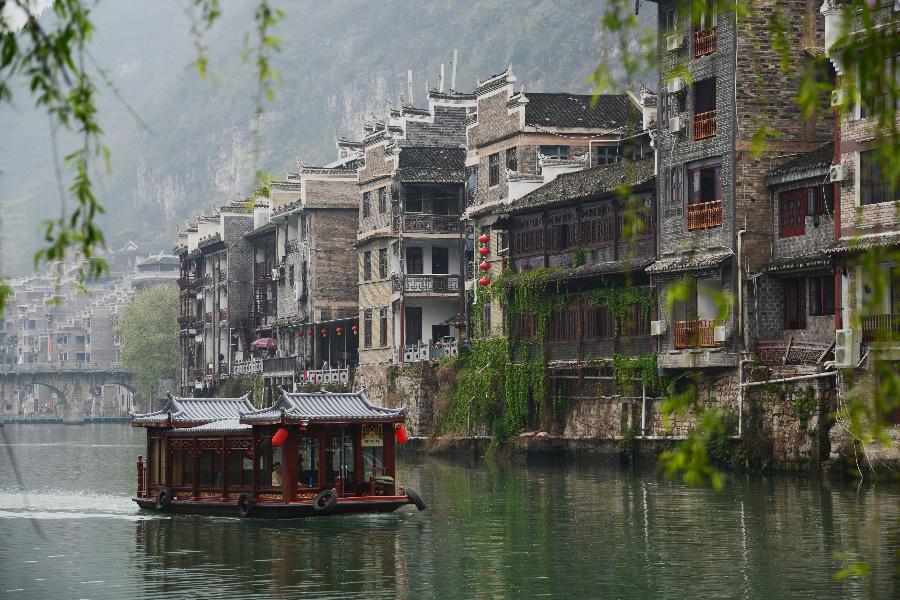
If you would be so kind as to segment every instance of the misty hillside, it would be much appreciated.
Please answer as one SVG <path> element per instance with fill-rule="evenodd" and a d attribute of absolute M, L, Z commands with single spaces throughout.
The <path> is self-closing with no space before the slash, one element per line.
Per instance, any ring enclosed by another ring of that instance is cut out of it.
<path fill-rule="evenodd" d="M 597 0 L 512 0 L 427 2 L 346 0 L 330 3 L 301 0 L 275 3 L 285 7 L 287 18 L 276 27 L 284 48 L 273 60 L 281 75 L 275 102 L 267 105 L 260 121 L 258 146 L 251 135 L 257 91 L 254 69 L 242 61 L 245 33 L 253 45 L 253 0 L 223 1 L 224 16 L 204 38 L 210 54 L 210 77 L 202 81 L 190 65 L 196 56 L 189 20 L 177 0 L 106 0 L 94 12 L 97 33 L 90 53 L 147 127 L 143 127 L 108 89 L 101 94 L 101 120 L 112 155 L 111 172 L 99 174 L 97 193 L 108 212 L 103 221 L 109 247 L 116 248 L 133 238 L 147 251 L 171 247 L 176 227 L 192 214 L 241 193 L 247 193 L 256 167 L 279 174 L 293 168 L 298 157 L 310 162 L 323 162 L 333 159 L 335 133 L 356 138 L 365 114 L 383 114 L 389 104 L 397 105 L 405 92 L 407 68 L 413 70 L 415 99 L 423 105 L 426 80 L 436 86 L 440 63 L 449 63 L 453 48 L 459 49 L 457 89 L 471 91 L 477 78 L 484 79 L 512 64 L 520 83 L 530 91 L 591 91 L 586 80 L 598 58 L 598 23 L 603 3 Z M 0 194 L 3 238 L 0 271 L 8 274 L 31 270 L 31 255 L 37 246 L 39 220 L 58 215 L 60 203 L 47 117 L 33 109 L 30 97 L 20 92 L 13 107 L 0 107 Z M 76 141 L 60 138 L 59 156 L 66 154 Z"/>

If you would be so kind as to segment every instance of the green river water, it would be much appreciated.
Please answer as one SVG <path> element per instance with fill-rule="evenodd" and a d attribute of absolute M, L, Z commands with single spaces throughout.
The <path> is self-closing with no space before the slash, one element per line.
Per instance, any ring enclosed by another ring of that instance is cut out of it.
<path fill-rule="evenodd" d="M 410 506 L 394 514 L 347 516 L 292 521 L 160 516 L 139 511 L 129 498 L 135 491 L 135 456 L 143 454 L 144 431 L 120 425 L 7 425 L 0 454 L 0 598 L 484 598 L 900 598 L 898 570 L 900 489 L 827 482 L 800 476 L 731 476 L 724 492 L 691 488 L 664 479 L 651 469 L 634 470 L 595 461 L 466 461 L 407 456 L 398 461 L 399 480 L 420 492 L 430 508 L 420 513 Z M 873 569 L 868 577 L 835 581 L 832 575 L 844 565 L 840 552 L 860 558 Z M 24 489 L 16 484 L 10 450 L 21 472 Z"/>

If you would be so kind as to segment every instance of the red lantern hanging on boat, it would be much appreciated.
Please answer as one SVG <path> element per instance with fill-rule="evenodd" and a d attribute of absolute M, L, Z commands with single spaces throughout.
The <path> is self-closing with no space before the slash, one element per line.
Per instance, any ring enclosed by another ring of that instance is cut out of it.
<path fill-rule="evenodd" d="M 314 336 L 314 332 L 312 328 L 309 328 L 307 331 L 307 337 L 312 337 Z"/>
<path fill-rule="evenodd" d="M 344 329 L 343 327 L 337 327 L 336 330 L 336 334 L 339 336 L 343 335 Z"/>
<path fill-rule="evenodd" d="M 271 441 L 273 446 L 280 447 L 286 440 L 288 436 L 288 430 L 284 427 L 280 427 L 273 436 Z"/>
<path fill-rule="evenodd" d="M 324 327 L 320 329 L 321 336 L 324 338 L 327 337 L 328 331 L 328 329 Z"/>
<path fill-rule="evenodd" d="M 490 241 L 490 236 L 486 233 L 482 234 L 479 238 L 480 243 L 484 244 L 488 244 Z"/>
<path fill-rule="evenodd" d="M 482 271 L 486 271 L 490 270 L 491 266 L 489 262 L 487 261 L 483 261 L 479 266 L 479 267 Z"/>
<path fill-rule="evenodd" d="M 395 429 L 395 439 L 398 444 L 403 445 L 408 441 L 408 433 L 403 425 L 398 425 Z"/>
<path fill-rule="evenodd" d="M 491 281 L 490 277 L 484 276 L 486 277 L 482 277 L 479 281 L 479 284 L 484 287 L 490 285 Z"/>
<path fill-rule="evenodd" d="M 483 257 L 487 257 L 490 253 L 490 249 L 486 246 L 482 246 L 479 250 L 479 254 Z"/>

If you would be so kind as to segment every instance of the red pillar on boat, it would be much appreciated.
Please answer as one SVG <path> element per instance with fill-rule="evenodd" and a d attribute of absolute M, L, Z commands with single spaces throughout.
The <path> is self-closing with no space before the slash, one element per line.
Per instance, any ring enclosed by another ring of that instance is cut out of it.
<path fill-rule="evenodd" d="M 296 494 L 298 470 L 297 456 L 298 440 L 298 432 L 296 427 L 288 427 L 288 436 L 282 445 L 282 482 L 283 502 L 290 502 L 294 501 Z"/>

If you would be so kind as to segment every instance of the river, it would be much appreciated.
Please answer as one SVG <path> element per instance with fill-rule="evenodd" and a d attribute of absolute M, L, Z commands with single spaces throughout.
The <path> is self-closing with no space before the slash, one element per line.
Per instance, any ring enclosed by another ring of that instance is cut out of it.
<path fill-rule="evenodd" d="M 144 431 L 119 425 L 7 425 L 0 454 L 0 598 L 170 598 L 193 597 L 322 598 L 673 598 L 898 597 L 900 493 L 896 488 L 827 483 L 799 476 L 731 476 L 724 492 L 692 488 L 660 478 L 653 470 L 635 470 L 587 461 L 472 462 L 416 457 L 399 461 L 399 480 L 420 492 L 430 507 L 421 513 L 410 507 L 389 515 L 345 516 L 293 521 L 160 516 L 139 511 L 129 499 L 135 488 L 135 458 L 143 452 Z M 832 576 L 844 563 L 838 553 L 859 557 L 874 570 L 868 577 L 835 581 Z M 20 468 L 24 488 L 17 486 L 9 449 Z"/>

